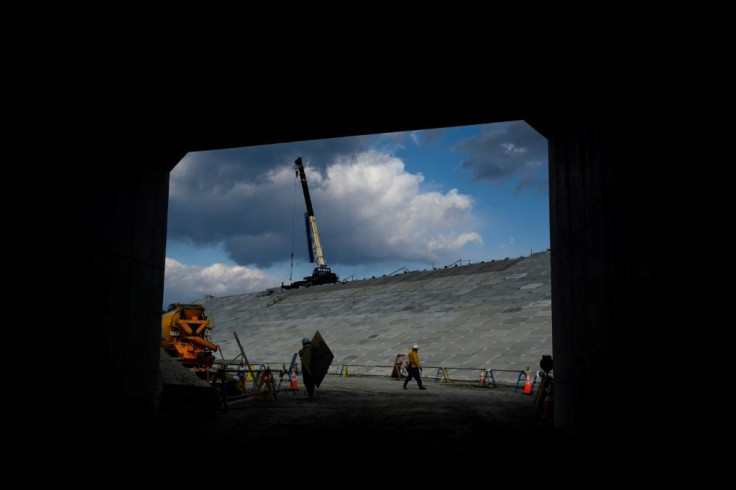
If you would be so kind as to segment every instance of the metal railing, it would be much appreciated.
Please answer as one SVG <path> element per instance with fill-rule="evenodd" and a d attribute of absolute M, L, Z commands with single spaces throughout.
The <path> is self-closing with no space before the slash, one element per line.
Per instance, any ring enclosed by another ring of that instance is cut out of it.
<path fill-rule="evenodd" d="M 521 391 L 525 382 L 526 372 L 518 369 L 478 368 L 443 366 L 422 366 L 427 371 L 422 371 L 421 378 L 426 379 L 432 379 L 439 384 L 439 380 L 450 379 L 449 383 L 464 384 L 476 384 L 486 387 L 494 387 L 501 386 L 514 387 L 514 391 Z M 356 364 L 345 362 L 333 362 L 327 374 L 343 378 L 358 376 L 378 376 L 391 377 L 394 366 L 393 364 Z M 289 366 L 290 362 L 261 361 L 250 364 L 264 369 L 271 369 L 271 366 Z M 539 372 L 532 371 L 531 374 L 533 390 L 535 390 L 540 378 Z M 299 370 L 297 366 L 297 375 Z"/>

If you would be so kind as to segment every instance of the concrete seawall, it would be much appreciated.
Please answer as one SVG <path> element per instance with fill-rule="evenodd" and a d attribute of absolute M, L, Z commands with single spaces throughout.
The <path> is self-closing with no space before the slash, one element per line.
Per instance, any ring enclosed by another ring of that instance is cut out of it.
<path fill-rule="evenodd" d="M 538 370 L 541 356 L 552 354 L 550 271 L 549 251 L 522 258 L 480 263 L 437 270 L 410 272 L 401 275 L 293 290 L 277 289 L 200 301 L 215 322 L 214 340 L 220 347 L 225 358 L 232 359 L 240 353 L 232 332 L 237 332 L 251 363 L 288 364 L 292 356 L 301 347 L 300 340 L 319 330 L 335 356 L 330 372 L 334 373 L 347 364 L 351 374 L 389 375 L 396 355 L 407 352 L 414 343 L 419 343 L 424 377 L 434 377 L 439 367 L 447 368 L 453 380 L 478 380 L 479 368 L 494 369 L 501 381 L 516 381 L 517 373 L 529 366 L 533 372 Z"/>

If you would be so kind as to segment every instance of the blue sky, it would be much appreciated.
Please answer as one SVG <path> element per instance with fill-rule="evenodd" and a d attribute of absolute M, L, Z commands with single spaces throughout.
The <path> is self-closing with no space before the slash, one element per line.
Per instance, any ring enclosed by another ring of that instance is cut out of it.
<path fill-rule="evenodd" d="M 164 303 L 198 301 L 206 294 L 224 296 L 265 290 L 310 275 L 314 265 L 309 263 L 304 219 L 305 203 L 293 163 L 297 156 L 303 159 L 327 265 L 343 280 L 378 277 L 399 269 L 420 270 L 448 265 L 460 260 L 465 264 L 521 256 L 549 248 L 548 173 L 546 140 L 523 121 L 352 137 L 190 153 L 171 171 Z"/>

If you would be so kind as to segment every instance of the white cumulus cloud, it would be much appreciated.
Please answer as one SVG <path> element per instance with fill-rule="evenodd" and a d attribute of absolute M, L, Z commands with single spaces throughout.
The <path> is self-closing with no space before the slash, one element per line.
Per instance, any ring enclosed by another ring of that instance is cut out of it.
<path fill-rule="evenodd" d="M 428 250 L 433 253 L 439 255 L 459 250 L 467 244 L 473 242 L 483 245 L 482 237 L 478 234 L 474 232 L 460 234 L 435 236 L 429 239 L 427 243 Z"/>
<path fill-rule="evenodd" d="M 224 296 L 262 290 L 279 285 L 279 281 L 260 270 L 241 266 L 230 266 L 220 263 L 216 263 L 206 267 L 186 265 L 167 257 L 165 263 L 165 288 L 167 297 L 174 301 L 185 302 L 194 301 L 202 298 L 206 295 Z"/>
<path fill-rule="evenodd" d="M 497 247 L 503 252 L 508 251 L 513 247 L 515 239 L 512 235 L 511 237 L 509 237 L 508 241 L 498 244 Z"/>
<path fill-rule="evenodd" d="M 358 153 L 351 158 L 341 159 L 327 168 L 325 178 L 320 180 L 320 208 L 315 214 L 326 214 L 330 222 L 342 223 L 345 228 L 352 230 L 352 234 L 340 236 L 349 243 L 342 243 L 343 248 L 374 259 L 400 258 L 412 260 L 434 260 L 445 254 L 454 255 L 469 242 L 483 243 L 480 235 L 470 229 L 473 225 L 472 207 L 474 199 L 453 189 L 445 193 L 424 191 L 421 187 L 424 177 L 420 174 L 407 173 L 401 160 L 389 154 L 373 151 Z"/>

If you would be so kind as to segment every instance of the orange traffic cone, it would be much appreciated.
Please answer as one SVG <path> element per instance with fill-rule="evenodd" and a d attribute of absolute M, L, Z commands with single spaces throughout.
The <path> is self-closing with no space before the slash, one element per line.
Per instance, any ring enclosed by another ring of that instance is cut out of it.
<path fill-rule="evenodd" d="M 290 372 L 290 390 L 294 390 L 294 391 L 298 390 L 297 380 L 295 372 L 295 369 L 292 368 Z"/>
<path fill-rule="evenodd" d="M 484 387 L 485 385 L 485 369 L 481 369 L 480 372 L 480 376 L 478 384 L 480 387 Z"/>
<path fill-rule="evenodd" d="M 526 372 L 526 377 L 525 384 L 523 392 L 525 394 L 531 394 L 532 392 L 532 382 L 530 374 L 529 367 L 527 367 Z"/>

